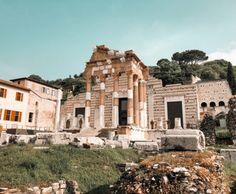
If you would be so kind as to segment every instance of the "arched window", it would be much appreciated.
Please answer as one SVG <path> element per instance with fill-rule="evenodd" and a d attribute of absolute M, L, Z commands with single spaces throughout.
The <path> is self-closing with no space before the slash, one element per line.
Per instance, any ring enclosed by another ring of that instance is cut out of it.
<path fill-rule="evenodd" d="M 70 127 L 70 120 L 67 120 L 66 123 L 66 129 L 69 129 Z"/>
<path fill-rule="evenodd" d="M 207 107 L 207 103 L 206 102 L 202 102 L 201 105 L 202 109 L 203 108 Z"/>
<path fill-rule="evenodd" d="M 225 103 L 222 101 L 220 101 L 219 104 L 219 106 L 225 106 Z"/>
<path fill-rule="evenodd" d="M 210 107 L 215 107 L 216 105 L 216 103 L 214 102 L 210 102 Z"/>

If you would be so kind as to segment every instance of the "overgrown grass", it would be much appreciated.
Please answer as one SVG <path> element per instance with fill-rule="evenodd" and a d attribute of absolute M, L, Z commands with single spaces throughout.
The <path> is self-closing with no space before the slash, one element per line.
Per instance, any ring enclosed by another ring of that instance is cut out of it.
<path fill-rule="evenodd" d="M 225 171 L 228 178 L 229 183 L 231 188 L 231 194 L 235 194 L 236 192 L 236 163 L 229 162 L 225 162 L 224 167 L 225 167 Z"/>
<path fill-rule="evenodd" d="M 70 146 L 50 146 L 50 148 L 46 150 L 35 150 L 31 145 L 21 146 L 14 145 L 6 147 L 0 149 L 0 187 L 25 187 L 39 185 L 45 185 L 62 179 L 69 180 L 74 180 L 78 181 L 80 190 L 84 193 L 88 192 L 91 193 L 104 193 L 105 185 L 111 184 L 119 179 L 120 173 L 116 168 L 114 164 L 130 161 L 138 161 L 139 157 L 137 153 L 133 150 L 109 149 L 90 150 L 80 149 Z M 98 191 L 99 186 L 102 191 Z"/>

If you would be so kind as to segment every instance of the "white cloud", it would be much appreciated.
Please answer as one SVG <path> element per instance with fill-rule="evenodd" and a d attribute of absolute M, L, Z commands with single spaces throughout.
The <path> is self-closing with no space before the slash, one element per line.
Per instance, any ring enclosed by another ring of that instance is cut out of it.
<path fill-rule="evenodd" d="M 231 49 L 233 50 L 225 51 L 220 51 L 214 52 L 208 55 L 209 56 L 209 60 L 222 59 L 224 59 L 231 62 L 234 65 L 236 65 L 236 49 Z"/>

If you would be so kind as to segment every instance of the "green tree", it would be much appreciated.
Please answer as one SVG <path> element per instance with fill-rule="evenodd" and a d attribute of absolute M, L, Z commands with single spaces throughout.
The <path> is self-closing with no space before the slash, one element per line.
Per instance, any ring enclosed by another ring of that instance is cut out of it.
<path fill-rule="evenodd" d="M 201 69 L 200 78 L 203 80 L 214 80 L 218 78 L 217 75 L 218 77 L 217 73 L 213 71 L 210 67 L 204 67 Z"/>
<path fill-rule="evenodd" d="M 229 62 L 227 72 L 227 80 L 231 89 L 233 95 L 235 95 L 236 93 L 236 84 L 234 75 L 233 70 L 232 64 Z"/>
<path fill-rule="evenodd" d="M 176 62 L 170 61 L 167 59 L 162 59 L 157 62 L 157 73 L 155 75 L 156 78 L 162 79 L 163 85 L 179 83 L 182 81 L 181 74 L 181 69 L 179 65 Z"/>
<path fill-rule="evenodd" d="M 216 141 L 216 136 L 215 131 L 216 123 L 212 116 L 208 114 L 205 114 L 205 115 L 200 125 L 200 129 L 204 134 L 205 135 L 206 145 L 214 145 Z"/>
<path fill-rule="evenodd" d="M 77 95 L 82 92 L 85 92 L 86 88 L 85 87 L 85 81 L 79 80 L 81 81 L 78 81 L 74 88 L 73 93 L 74 96 Z"/>
<path fill-rule="evenodd" d="M 34 74 L 30 74 L 32 75 L 28 76 L 28 78 L 38 81 L 43 82 L 47 82 L 45 80 L 38 75 Z"/>
<path fill-rule="evenodd" d="M 198 50 L 188 50 L 181 52 L 177 52 L 172 55 L 172 60 L 177 62 L 177 63 L 181 65 L 184 64 L 197 64 L 201 62 L 206 61 L 208 58 L 208 56 L 206 56 L 206 53 L 202 51 Z"/>

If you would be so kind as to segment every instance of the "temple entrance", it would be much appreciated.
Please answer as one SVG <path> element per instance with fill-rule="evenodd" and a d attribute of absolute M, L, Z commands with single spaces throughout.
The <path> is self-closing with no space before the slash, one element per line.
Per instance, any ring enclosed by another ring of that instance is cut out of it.
<path fill-rule="evenodd" d="M 177 101 L 175 102 L 167 102 L 168 119 L 168 128 L 173 129 L 175 124 L 175 118 L 181 118 L 181 125 L 183 128 L 183 116 L 182 103 L 181 101 Z"/>
<path fill-rule="evenodd" d="M 127 109 L 128 99 L 126 98 L 120 98 L 119 101 L 119 125 L 127 125 Z"/>

